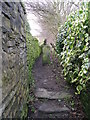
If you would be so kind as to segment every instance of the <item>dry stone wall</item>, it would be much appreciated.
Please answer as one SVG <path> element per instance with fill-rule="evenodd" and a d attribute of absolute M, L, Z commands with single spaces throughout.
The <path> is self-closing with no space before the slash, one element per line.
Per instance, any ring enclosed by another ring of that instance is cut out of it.
<path fill-rule="evenodd" d="M 14 0 L 13 0 L 10 2 L 9 2 L 10 0 L 2 0 L 2 2 L 0 2 L 0 10 L 2 14 L 2 24 L 1 28 L 2 32 L 2 103 L 0 106 L 0 110 L 2 110 L 2 117 L 5 118 L 16 118 L 20 117 L 21 112 L 22 108 L 25 103 L 26 99 L 27 80 L 27 56 L 26 41 L 25 28 L 26 12 L 22 2 L 14 2 Z"/>

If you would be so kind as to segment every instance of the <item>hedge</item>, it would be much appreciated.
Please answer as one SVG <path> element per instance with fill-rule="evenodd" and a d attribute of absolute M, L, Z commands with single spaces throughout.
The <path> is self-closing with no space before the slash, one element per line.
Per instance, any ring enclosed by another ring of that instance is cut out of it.
<path fill-rule="evenodd" d="M 23 107 L 21 117 L 22 119 L 26 119 L 28 114 L 28 104 L 30 101 L 30 96 L 31 98 L 30 91 L 31 93 L 34 86 L 34 80 L 32 76 L 32 69 L 36 59 L 38 58 L 41 52 L 41 48 L 40 47 L 37 39 L 33 37 L 30 33 L 30 29 L 29 24 L 30 23 L 26 22 L 26 41 L 27 53 L 27 57 L 28 67 L 27 65 L 28 69 L 28 74 L 27 89 L 27 94 L 26 92 L 27 96 L 26 101 L 25 100 L 25 105 Z"/>
<path fill-rule="evenodd" d="M 80 92 L 86 88 L 86 85 L 90 79 L 90 46 L 90 32 L 88 30 L 88 17 L 89 19 L 88 10 L 88 4 L 90 4 L 90 3 L 83 3 L 78 11 L 72 13 L 68 16 L 67 20 L 63 26 L 62 25 L 59 31 L 58 38 L 56 44 L 57 51 L 61 59 L 61 64 L 63 67 L 63 72 L 65 77 L 68 82 L 74 85 L 75 85 L 77 91 L 76 93 L 80 94 Z"/>

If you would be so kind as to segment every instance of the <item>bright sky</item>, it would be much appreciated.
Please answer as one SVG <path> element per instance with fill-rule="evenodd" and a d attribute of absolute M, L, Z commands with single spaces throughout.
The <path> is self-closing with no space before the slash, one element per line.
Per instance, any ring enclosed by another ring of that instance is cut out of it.
<path fill-rule="evenodd" d="M 30 25 L 31 31 L 30 31 L 33 36 L 39 36 L 41 31 L 42 31 L 40 26 L 37 21 L 38 21 L 37 17 L 34 15 L 30 13 L 27 13 L 27 18 Z M 32 0 L 35 1 L 46 1 L 44 0 Z M 28 0 L 22 0 L 24 2 Z"/>
<path fill-rule="evenodd" d="M 30 31 L 33 36 L 39 36 L 41 31 L 41 29 L 37 21 L 37 17 L 34 17 L 36 16 L 30 13 L 28 15 L 27 13 L 27 18 L 30 25 L 31 31 Z"/>
<path fill-rule="evenodd" d="M 37 21 L 37 16 L 36 18 L 33 14 L 29 13 L 27 14 L 27 18 L 28 20 L 30 25 L 31 31 L 30 31 L 33 36 L 39 36 L 41 31 L 42 31 Z M 71 1 L 76 3 L 77 2 L 81 1 L 86 2 L 90 1 L 90 0 L 60 0 L 61 2 L 64 1 L 62 2 L 70 1 L 71 3 Z M 45 0 L 32 0 L 34 1 L 41 1 L 45 2 Z M 24 2 L 28 0 L 22 0 Z M 31 0 L 30 0 L 30 1 L 31 1 Z"/>

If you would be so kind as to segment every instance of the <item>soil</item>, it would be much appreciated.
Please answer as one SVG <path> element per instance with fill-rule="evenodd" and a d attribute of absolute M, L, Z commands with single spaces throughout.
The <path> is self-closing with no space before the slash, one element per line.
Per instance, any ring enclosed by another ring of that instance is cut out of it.
<path fill-rule="evenodd" d="M 42 54 L 36 61 L 33 68 L 32 72 L 35 82 L 35 86 L 33 90 L 33 101 L 30 101 L 29 104 L 28 118 L 51 118 L 66 119 L 64 118 L 71 119 L 75 119 L 80 120 L 85 119 L 85 115 L 83 111 L 81 103 L 78 95 L 75 95 L 75 91 L 73 87 L 69 84 L 67 82 L 64 78 L 63 74 L 62 73 L 62 68 L 59 63 L 57 57 L 53 57 L 52 62 L 52 63 L 48 65 L 49 64 L 43 65 L 42 62 Z M 36 92 L 37 89 L 43 89 L 48 91 L 49 92 L 69 93 L 71 95 L 70 99 L 68 96 L 64 96 L 64 98 L 62 99 L 48 99 L 47 96 L 43 98 L 44 97 L 38 97 L 34 94 L 38 94 Z"/>

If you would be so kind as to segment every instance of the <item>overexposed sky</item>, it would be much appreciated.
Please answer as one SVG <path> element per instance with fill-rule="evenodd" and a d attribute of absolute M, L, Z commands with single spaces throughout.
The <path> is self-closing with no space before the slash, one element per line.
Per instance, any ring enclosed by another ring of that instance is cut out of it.
<path fill-rule="evenodd" d="M 38 17 L 34 17 L 36 16 L 30 13 L 28 13 L 27 16 L 28 21 L 30 25 L 31 31 L 30 31 L 33 36 L 39 36 L 41 31 L 41 30 L 40 26 L 37 21 L 38 21 L 37 18 Z"/>
<path fill-rule="evenodd" d="M 33 36 L 39 36 L 41 31 L 42 31 L 39 24 L 38 25 L 38 20 L 36 16 L 30 13 L 27 13 L 27 18 L 30 25 L 31 31 L 30 31 Z M 75 2 L 76 3 L 80 1 L 85 2 L 86 2 L 90 1 L 90 0 L 59 0 L 62 2 L 68 2 L 66 1 Z M 34 1 L 41 1 L 45 2 L 45 0 L 33 0 Z M 23 0 L 21 1 L 26 2 L 28 0 Z M 29 0 L 31 1 L 33 1 L 31 0 Z"/>
<path fill-rule="evenodd" d="M 38 22 L 38 18 L 33 14 L 31 12 L 27 13 L 27 18 L 31 29 L 31 31 L 30 31 L 33 36 L 39 36 L 42 31 L 42 30 Z M 30 0 L 30 1 L 42 1 L 45 2 L 45 0 Z M 26 2 L 27 0 L 22 0 L 23 2 Z M 28 0 L 29 1 L 29 0 Z"/>

